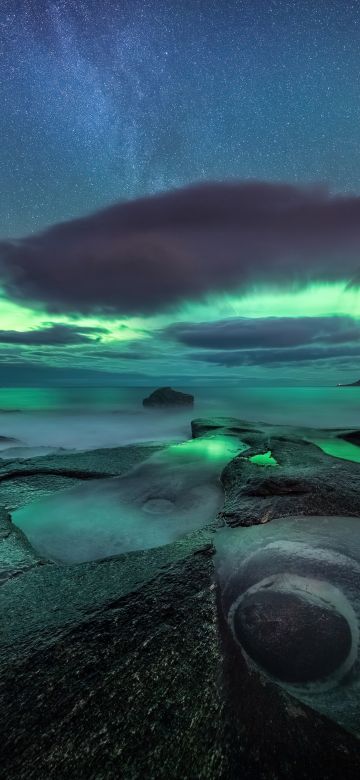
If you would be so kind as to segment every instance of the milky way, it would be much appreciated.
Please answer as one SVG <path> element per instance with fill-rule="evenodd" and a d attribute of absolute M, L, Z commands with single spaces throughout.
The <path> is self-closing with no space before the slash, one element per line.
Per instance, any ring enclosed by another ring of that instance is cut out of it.
<path fill-rule="evenodd" d="M 0 11 L 1 93 L 1 135 L 0 166 L 2 170 L 1 236 L 24 234 L 62 219 L 76 216 L 123 197 L 133 197 L 203 179 L 238 177 L 298 181 L 322 180 L 339 190 L 359 190 L 359 86 L 354 76 L 359 66 L 358 38 L 360 10 L 356 3 L 329 0 L 324 7 L 309 0 L 229 0 L 223 3 L 194 0 L 189 4 L 174 0 L 139 0 L 99 3 L 92 0 L 3 0 Z"/>

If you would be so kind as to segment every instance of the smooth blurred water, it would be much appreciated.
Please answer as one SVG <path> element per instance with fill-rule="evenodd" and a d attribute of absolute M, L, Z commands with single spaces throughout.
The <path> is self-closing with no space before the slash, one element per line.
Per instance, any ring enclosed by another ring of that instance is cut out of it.
<path fill-rule="evenodd" d="M 215 517 L 223 502 L 223 492 L 218 478 L 226 463 L 246 447 L 236 436 L 220 437 L 197 439 L 170 446 L 152 456 L 122 477 L 91 481 L 21 507 L 12 514 L 13 522 L 20 527 L 36 550 L 46 557 L 66 563 L 75 563 L 99 559 L 113 555 L 165 545 L 196 529 L 204 526 Z"/>
<path fill-rule="evenodd" d="M 360 428 L 360 388 L 318 387 L 314 388 L 264 387 L 178 387 L 177 389 L 195 393 L 194 409 L 156 410 L 143 408 L 142 400 L 154 387 L 98 388 L 0 388 L 0 436 L 14 437 L 18 442 L 0 442 L 0 457 L 25 457 L 59 449 L 82 450 L 103 447 L 112 447 L 143 441 L 182 441 L 189 438 L 191 418 L 203 416 L 233 416 L 250 421 L 261 421 L 278 424 L 323 428 Z"/>

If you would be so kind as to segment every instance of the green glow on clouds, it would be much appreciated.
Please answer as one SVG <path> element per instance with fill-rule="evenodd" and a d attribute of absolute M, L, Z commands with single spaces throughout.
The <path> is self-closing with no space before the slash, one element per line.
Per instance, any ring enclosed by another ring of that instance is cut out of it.
<path fill-rule="evenodd" d="M 253 318 L 262 317 L 294 317 L 349 316 L 355 319 L 360 319 L 360 288 L 349 287 L 347 281 L 329 283 L 313 283 L 303 287 L 295 286 L 284 288 L 276 287 L 254 288 L 246 293 L 220 294 L 213 294 L 199 301 L 187 300 L 177 307 L 151 316 L 143 317 L 120 317 L 82 316 L 75 319 L 66 315 L 52 316 L 43 310 L 27 307 L 4 297 L 0 298 L 0 328 L 4 330 L 13 330 L 22 331 L 41 328 L 52 322 L 76 325 L 108 328 L 109 332 L 102 337 L 103 342 L 124 342 L 146 338 L 148 334 L 173 322 L 189 321 L 197 322 L 239 317 Z"/>
<path fill-rule="evenodd" d="M 347 316 L 360 320 L 360 287 L 348 287 L 348 281 L 329 283 L 312 283 L 306 286 L 254 288 L 245 294 L 226 294 L 209 296 L 202 302 L 187 302 L 176 312 L 181 320 L 202 321 L 213 321 L 224 318 L 239 317 L 255 318 L 260 317 L 292 317 Z"/>

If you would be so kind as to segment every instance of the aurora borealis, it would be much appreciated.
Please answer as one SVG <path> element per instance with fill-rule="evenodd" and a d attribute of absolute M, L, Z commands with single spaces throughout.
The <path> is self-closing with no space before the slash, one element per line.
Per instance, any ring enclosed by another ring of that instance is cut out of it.
<path fill-rule="evenodd" d="M 180 3 L 162 0 L 96 3 L 91 0 L 3 0 L 0 11 L 2 98 L 0 167 L 2 171 L 2 198 L 0 204 L 0 343 L 3 384 L 133 384 L 218 382 L 328 384 L 358 379 L 360 305 L 359 101 L 357 81 L 360 10 L 356 3 L 273 0 Z"/>

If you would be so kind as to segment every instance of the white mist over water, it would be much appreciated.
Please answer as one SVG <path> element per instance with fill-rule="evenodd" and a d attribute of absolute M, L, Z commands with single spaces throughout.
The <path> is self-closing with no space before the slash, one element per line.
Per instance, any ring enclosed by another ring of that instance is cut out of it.
<path fill-rule="evenodd" d="M 190 413 L 148 413 L 139 409 L 139 412 L 121 412 L 117 413 L 95 412 L 91 413 L 47 412 L 0 413 L 0 430 L 2 436 L 14 437 L 18 442 L 0 441 L 0 458 L 13 458 L 43 455 L 60 450 L 86 450 L 115 447 L 140 442 L 156 442 L 181 441 L 189 437 L 190 429 Z"/>
<path fill-rule="evenodd" d="M 360 388 L 315 388 L 219 387 L 178 388 L 195 394 L 195 408 L 156 410 L 143 408 L 142 400 L 153 388 L 0 388 L 0 458 L 30 457 L 63 449 L 79 451 L 120 446 L 140 442 L 157 442 L 182 441 L 189 438 L 191 418 L 208 416 L 233 416 L 249 421 L 262 421 L 275 424 L 323 428 L 360 428 Z M 18 441 L 1 441 L 1 437 L 12 437 Z"/>

